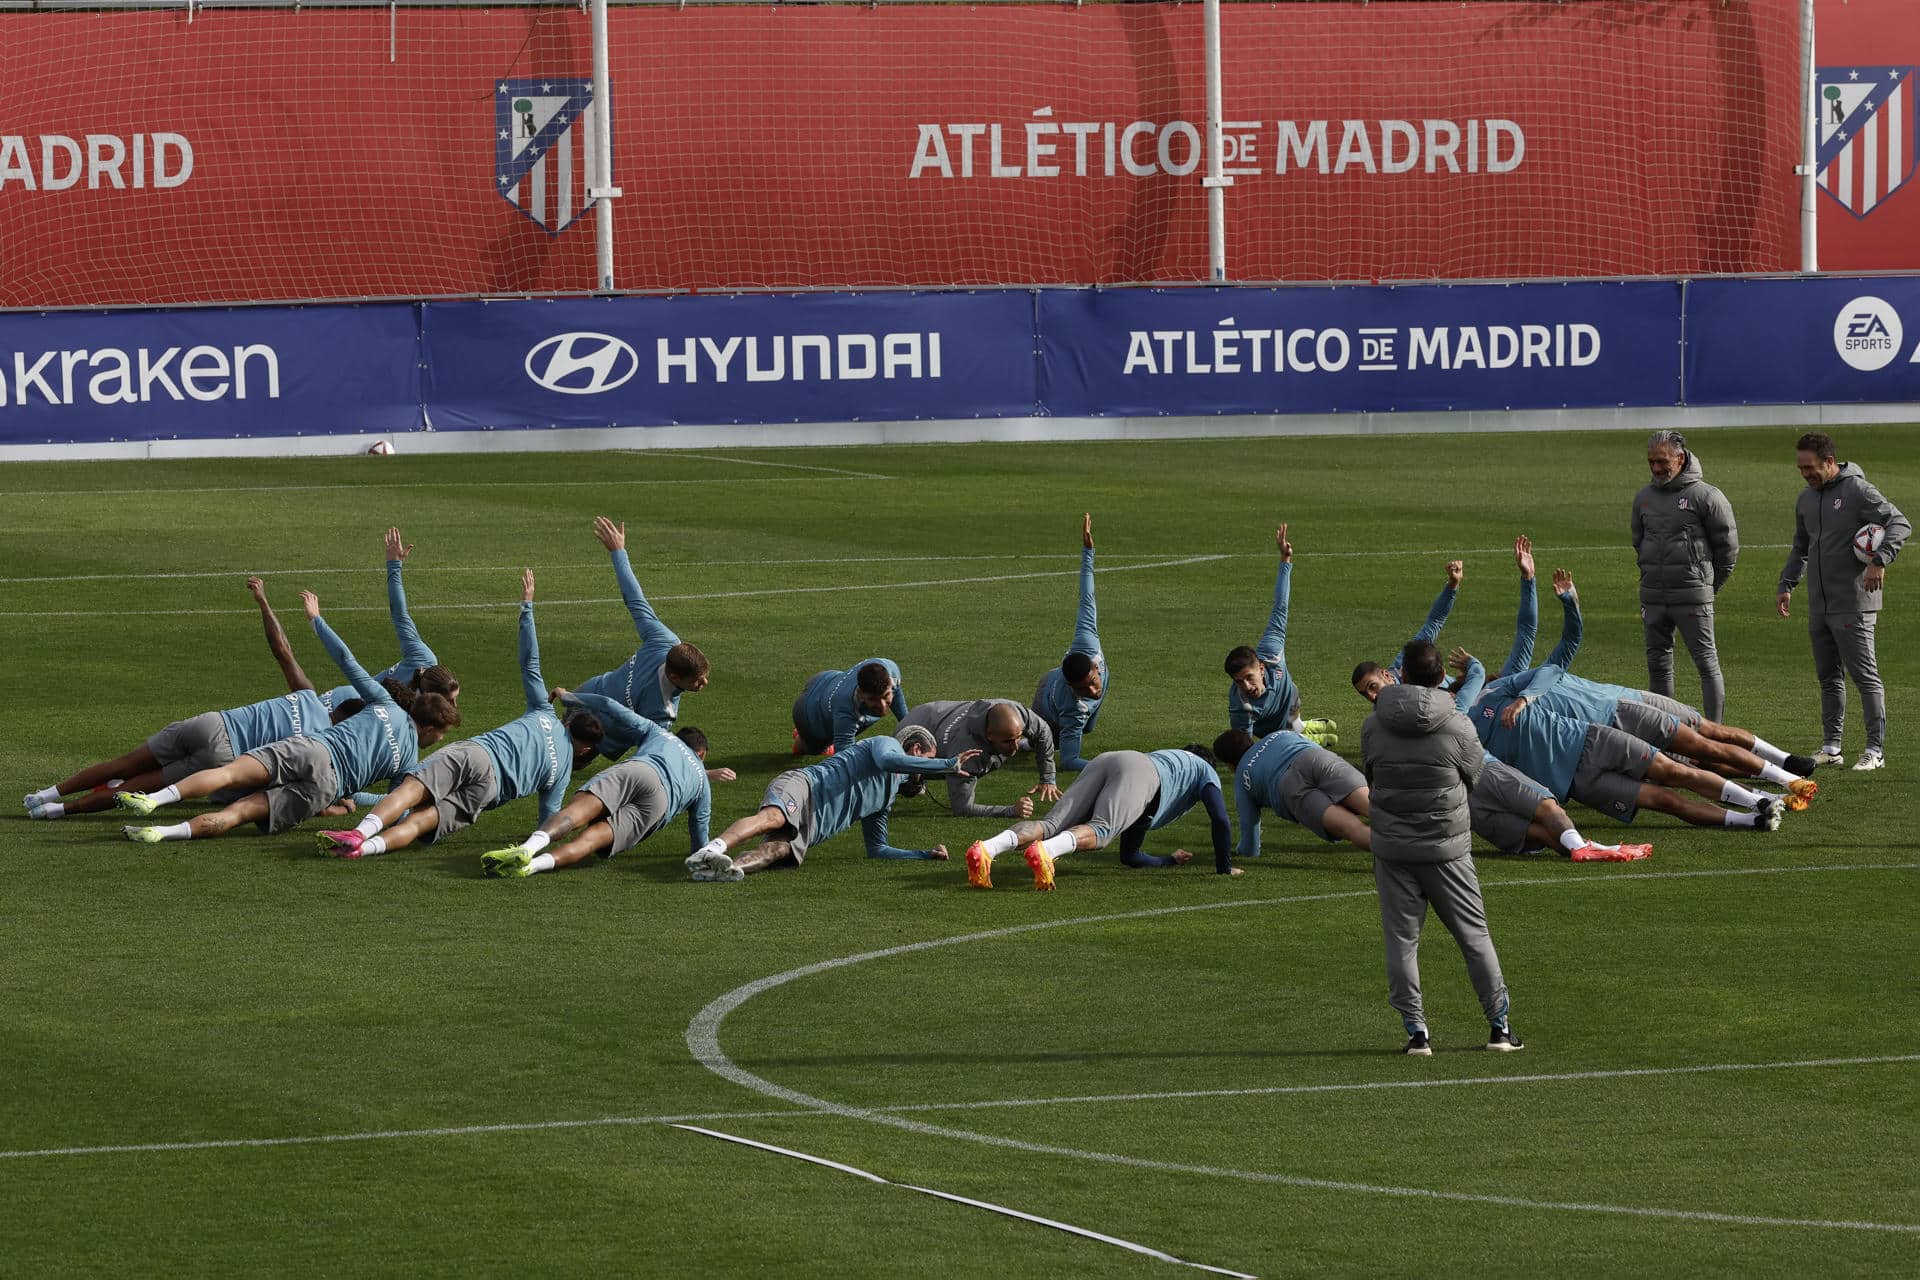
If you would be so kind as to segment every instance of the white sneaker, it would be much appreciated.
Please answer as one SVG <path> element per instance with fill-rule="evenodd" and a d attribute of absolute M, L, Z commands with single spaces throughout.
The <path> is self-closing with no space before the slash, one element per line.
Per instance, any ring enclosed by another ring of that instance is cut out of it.
<path fill-rule="evenodd" d="M 1867 748 L 1853 766 L 1853 771 L 1869 771 L 1882 768 L 1885 764 L 1885 759 L 1882 750 L 1875 748 Z"/>
<path fill-rule="evenodd" d="M 1812 757 L 1816 763 L 1822 765 L 1840 765 L 1845 763 L 1841 743 L 1827 743 Z"/>
<path fill-rule="evenodd" d="M 710 882 L 718 880 L 743 879 L 744 873 L 737 875 L 727 874 L 736 870 L 732 860 L 725 852 L 711 851 L 703 848 L 690 856 L 685 863 L 693 880 L 701 882 Z"/>

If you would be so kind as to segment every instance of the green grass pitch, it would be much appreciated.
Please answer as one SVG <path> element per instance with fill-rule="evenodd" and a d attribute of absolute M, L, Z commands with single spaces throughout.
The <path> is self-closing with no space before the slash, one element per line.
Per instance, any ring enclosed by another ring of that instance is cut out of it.
<path fill-rule="evenodd" d="M 1400 1058 L 1367 862 L 1269 819 L 1266 854 L 1241 877 L 1123 869 L 1111 853 L 1066 859 L 1056 894 L 1035 894 L 1016 859 L 985 894 L 951 864 L 867 862 L 856 830 L 817 849 L 805 868 L 720 887 L 687 881 L 683 824 L 613 862 L 515 883 L 481 879 L 477 855 L 532 828 L 529 799 L 443 844 L 355 864 L 319 858 L 306 831 L 148 848 L 123 843 L 114 816 L 29 823 L 17 798 L 182 716 L 267 696 L 279 686 L 242 578 L 259 571 L 315 681 L 337 683 L 298 611 L 303 586 L 371 667 L 391 661 L 380 535 L 393 522 L 416 544 L 406 581 L 422 633 L 461 677 L 467 734 L 519 714 L 514 632 L 520 566 L 534 566 L 545 672 L 566 685 L 622 662 L 634 639 L 590 519 L 625 519 L 633 562 L 664 617 L 713 659 L 713 685 L 682 704 L 741 780 L 715 789 L 717 823 L 748 812 L 789 755 L 788 705 L 807 674 L 879 653 L 901 662 L 910 699 L 1028 695 L 1071 637 L 1080 511 L 1095 515 L 1101 627 L 1114 687 L 1092 747 L 1173 747 L 1225 728 L 1224 651 L 1257 637 L 1271 598 L 1274 526 L 1287 520 L 1297 549 L 1288 655 L 1310 715 L 1335 715 L 1352 759 L 1364 708 L 1346 681 L 1355 661 L 1387 656 L 1421 620 L 1452 554 L 1469 567 L 1446 638 L 1499 661 L 1512 631 L 1515 533 L 1576 574 L 1587 612 L 1584 674 L 1644 684 L 1627 504 L 1646 476 L 1640 435 L 1605 433 L 581 455 L 17 465 L 0 468 L 0 778 L 0 1270 L 11 1273 L 1177 1275 L 1166 1261 L 671 1127 L 668 1117 L 1075 1225 L 1241 1274 L 1912 1274 L 1920 1224 L 1920 1067 L 1915 1040 L 1917 568 L 1894 565 L 1879 637 L 1892 723 L 1886 771 L 1823 770 L 1817 803 L 1771 837 L 1640 821 L 1653 861 L 1624 867 L 1484 856 L 1479 869 L 1526 1052 L 1493 1056 L 1456 948 L 1430 920 L 1423 969 L 1437 1056 Z M 1817 695 L 1803 620 L 1773 617 L 1773 587 L 1792 529 L 1794 429 L 1700 432 L 1693 444 L 1741 518 L 1742 564 L 1718 606 L 1731 718 L 1796 751 L 1817 747 Z M 718 1024 L 717 1045 L 738 1072 L 844 1110 L 808 1110 L 719 1074 L 694 1056 L 703 1009 L 747 983 L 832 959 L 1025 925 L 1042 927 L 832 967 L 756 993 Z M 1841 429 L 1841 446 L 1894 501 L 1920 516 L 1920 435 L 1888 427 Z M 896 810 L 896 843 L 961 847 L 997 824 L 952 820 L 921 797 Z M 1033 785 L 1025 757 L 981 785 L 992 802 Z M 1203 849 L 1200 812 L 1160 835 Z M 1618 826 L 1576 809 L 1584 830 L 1618 839 Z M 1848 760 L 1864 740 L 1850 701 Z M 1558 631 L 1547 596 L 1540 653 Z M 1683 653 L 1679 694 L 1698 697 Z"/>

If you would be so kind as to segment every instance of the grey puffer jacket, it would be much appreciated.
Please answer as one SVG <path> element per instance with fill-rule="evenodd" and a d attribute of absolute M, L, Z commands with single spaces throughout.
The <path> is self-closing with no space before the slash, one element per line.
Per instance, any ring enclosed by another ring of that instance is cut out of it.
<path fill-rule="evenodd" d="M 1371 790 L 1372 853 L 1377 857 L 1393 862 L 1443 862 L 1470 856 L 1471 836 L 1468 793 L 1484 767 L 1485 753 L 1468 719 L 1457 710 L 1453 698 L 1441 690 L 1396 683 L 1383 689 L 1362 729 L 1362 761 Z"/>
<path fill-rule="evenodd" d="M 1793 591 L 1805 573 L 1809 585 L 1808 614 L 1879 612 L 1882 606 L 1882 592 L 1865 590 L 1860 581 L 1866 566 L 1854 555 L 1852 536 L 1865 524 L 1879 524 L 1885 527 L 1885 540 L 1875 559 L 1889 565 L 1913 531 L 1910 522 L 1866 478 L 1856 463 L 1842 463 L 1836 478 L 1820 488 L 1803 487 L 1797 500 L 1795 537 L 1776 590 L 1783 592 Z"/>
<path fill-rule="evenodd" d="M 1631 515 L 1632 540 L 1641 573 L 1640 600 L 1643 604 L 1677 605 L 1710 603 L 1735 569 L 1740 548 L 1734 511 L 1722 492 L 1704 480 L 1699 456 L 1685 451 L 1681 468 L 1669 481 L 1648 483 L 1634 498 Z"/>

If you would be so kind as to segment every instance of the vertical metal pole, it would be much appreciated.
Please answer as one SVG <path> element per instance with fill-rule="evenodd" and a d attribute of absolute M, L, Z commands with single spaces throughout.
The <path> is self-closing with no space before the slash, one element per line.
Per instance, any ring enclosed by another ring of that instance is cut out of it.
<path fill-rule="evenodd" d="M 1224 189 L 1234 181 L 1223 173 L 1223 105 L 1219 0 L 1203 0 L 1207 111 L 1207 172 L 1203 185 L 1207 193 L 1208 217 L 1209 279 L 1217 283 L 1227 280 L 1224 211 Z"/>
<path fill-rule="evenodd" d="M 595 123 L 593 184 L 587 194 L 595 203 L 596 232 L 597 292 L 610 293 L 615 289 L 613 251 L 613 201 L 623 193 L 613 182 L 612 145 L 607 0 L 592 0 L 593 100 L 591 107 Z"/>
<path fill-rule="evenodd" d="M 1802 86 L 1802 124 L 1803 136 L 1802 161 L 1797 171 L 1801 178 L 1801 271 L 1806 273 L 1818 272 L 1817 215 L 1817 153 L 1820 121 L 1815 48 L 1815 0 L 1801 0 Z"/>

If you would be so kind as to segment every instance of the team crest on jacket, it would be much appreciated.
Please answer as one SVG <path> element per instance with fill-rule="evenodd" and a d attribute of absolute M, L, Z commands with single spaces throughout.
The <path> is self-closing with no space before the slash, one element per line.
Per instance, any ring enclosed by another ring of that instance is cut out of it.
<path fill-rule="evenodd" d="M 1688 497 L 1683 496 L 1678 499 L 1678 509 L 1685 510 L 1690 509 L 1690 502 Z"/>
<path fill-rule="evenodd" d="M 590 79 L 548 79 L 498 80 L 495 100 L 496 190 L 506 200 L 553 237 L 565 230 L 588 208 L 587 190 L 595 185 L 592 86 Z"/>
<path fill-rule="evenodd" d="M 1833 500 L 1832 505 L 1835 510 L 1841 509 L 1842 504 L 1842 499 L 1840 496 L 1836 496 Z"/>
<path fill-rule="evenodd" d="M 1920 125 L 1920 110 L 1916 109 L 1914 66 L 1821 67 L 1816 74 L 1816 103 L 1819 143 L 1815 154 L 1818 186 L 1856 218 L 1865 218 L 1911 178 L 1914 166 L 1916 125 Z"/>

